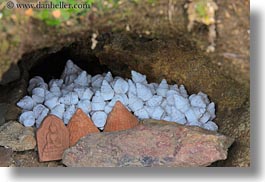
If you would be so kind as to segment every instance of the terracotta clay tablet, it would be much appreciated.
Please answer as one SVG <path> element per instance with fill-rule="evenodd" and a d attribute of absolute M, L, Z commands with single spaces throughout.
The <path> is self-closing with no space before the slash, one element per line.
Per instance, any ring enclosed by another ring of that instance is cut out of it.
<path fill-rule="evenodd" d="M 71 146 L 75 145 L 80 138 L 87 135 L 87 134 L 100 132 L 98 129 L 91 120 L 81 109 L 77 109 L 77 110 L 71 119 L 67 126 L 70 136 L 70 146 Z"/>
<path fill-rule="evenodd" d="M 122 130 L 126 130 L 135 127 L 137 124 L 138 126 L 138 121 L 136 117 L 130 112 L 128 110 L 120 101 L 117 101 L 114 106 L 112 110 L 109 114 L 107 118 L 106 124 L 104 128 L 104 132 L 118 131 Z"/>
<path fill-rule="evenodd" d="M 41 161 L 49 161 L 58 160 L 62 159 L 63 151 L 69 147 L 69 134 L 68 130 L 61 119 L 53 115 L 48 115 L 44 120 L 41 125 L 37 132 L 36 137 L 37 135 L 37 143 L 38 147 L 39 159 Z"/>

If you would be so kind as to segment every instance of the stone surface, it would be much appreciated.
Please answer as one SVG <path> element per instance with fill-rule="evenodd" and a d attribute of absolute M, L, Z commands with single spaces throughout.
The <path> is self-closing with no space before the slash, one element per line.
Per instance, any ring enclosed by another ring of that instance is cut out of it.
<path fill-rule="evenodd" d="M 25 127 L 23 126 L 19 123 L 15 121 L 11 121 L 7 123 L 0 127 L 0 146 L 9 147 L 7 148 L 12 148 L 13 151 L 22 151 L 34 149 L 36 145 L 36 142 L 33 128 L 29 127 Z"/>
<path fill-rule="evenodd" d="M 40 127 L 37 131 L 37 142 L 38 146 L 39 160 L 42 161 L 47 161 L 60 160 L 65 149 L 69 148 L 69 134 L 68 130 L 61 119 L 53 115 L 48 115 L 44 120 Z"/>
<path fill-rule="evenodd" d="M 77 110 L 71 119 L 67 126 L 69 133 L 70 139 L 69 137 L 70 142 L 70 146 L 71 146 L 75 145 L 78 140 L 82 137 L 91 133 L 96 133 L 100 132 L 97 127 L 96 127 L 92 121 L 81 109 L 77 109 Z"/>
<path fill-rule="evenodd" d="M 143 123 L 129 130 L 124 131 L 100 133 L 99 134 L 89 135 L 83 138 L 73 147 L 66 150 L 63 157 L 63 162 L 66 166 L 73 167 L 122 167 L 126 166 L 135 167 L 153 167 L 157 166 L 170 167 L 191 167 L 208 166 L 213 162 L 219 160 L 223 160 L 227 158 L 227 150 L 233 142 L 233 139 L 220 134 L 195 127 L 181 125 L 174 123 L 170 123 L 162 121 L 148 120 L 144 120 Z"/>
<path fill-rule="evenodd" d="M 114 106 L 112 110 L 109 114 L 107 118 L 106 124 L 104 130 L 104 132 L 107 132 L 125 130 L 130 129 L 134 127 L 139 123 L 136 117 L 130 112 L 128 110 L 120 101 L 117 101 Z"/>
<path fill-rule="evenodd" d="M 9 166 L 11 163 L 11 157 L 13 152 L 12 149 L 8 148 L 0 147 L 0 167 L 9 167 Z"/>

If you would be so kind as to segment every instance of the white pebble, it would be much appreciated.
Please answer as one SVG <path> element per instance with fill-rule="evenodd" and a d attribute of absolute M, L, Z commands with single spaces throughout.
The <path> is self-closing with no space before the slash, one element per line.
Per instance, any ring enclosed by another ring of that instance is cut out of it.
<path fill-rule="evenodd" d="M 53 108 L 51 110 L 51 114 L 55 115 L 56 116 L 61 119 L 63 119 L 63 115 L 65 111 L 65 105 L 64 104 L 60 104 L 58 105 L 57 105 Z"/>
<path fill-rule="evenodd" d="M 179 92 L 179 89 L 177 84 L 173 84 L 175 85 L 169 85 L 169 88 L 170 90 Z"/>
<path fill-rule="evenodd" d="M 128 91 L 128 87 L 129 87 L 127 82 L 123 79 L 119 78 L 121 79 L 117 79 L 114 83 L 113 88 L 115 92 L 115 93 L 120 94 L 124 94 Z"/>
<path fill-rule="evenodd" d="M 166 97 L 166 94 L 169 88 L 169 87 L 166 80 L 164 79 L 163 79 L 156 90 L 157 95 L 159 95 L 163 97 Z"/>
<path fill-rule="evenodd" d="M 54 94 L 55 96 L 60 97 L 61 95 L 61 91 L 59 86 L 54 83 L 50 89 L 50 92 Z"/>
<path fill-rule="evenodd" d="M 36 126 L 38 129 L 44 119 L 48 114 L 49 113 L 49 109 L 44 106 L 45 105 L 39 104 L 37 105 L 33 108 L 33 110 L 34 116 L 36 120 Z"/>
<path fill-rule="evenodd" d="M 50 110 L 56 106 L 56 105 L 60 104 L 59 101 L 58 97 L 54 96 L 54 97 L 47 99 L 44 103 L 44 105 L 48 107 Z"/>
<path fill-rule="evenodd" d="M 131 82 L 133 81 L 129 79 L 128 82 L 128 95 L 131 94 L 136 95 L 137 94 L 136 90 L 136 86 L 135 83 Z"/>
<path fill-rule="evenodd" d="M 207 109 L 206 109 L 210 114 L 211 115 L 210 120 L 212 120 L 216 117 L 215 112 L 215 105 L 212 101 L 207 107 Z"/>
<path fill-rule="evenodd" d="M 119 101 L 125 106 L 127 106 L 129 102 L 129 100 L 126 94 L 116 94 L 113 98 L 110 103 L 111 106 L 114 106 L 117 101 Z"/>
<path fill-rule="evenodd" d="M 21 123 L 26 127 L 30 127 L 34 125 L 35 124 L 35 120 L 34 113 L 31 111 L 27 111 L 25 112 L 24 112 L 20 115 L 19 120 L 20 124 Z"/>
<path fill-rule="evenodd" d="M 70 60 L 68 60 L 66 64 L 65 68 L 61 76 L 61 79 L 64 79 L 67 75 L 76 74 L 82 71 L 81 69 Z"/>
<path fill-rule="evenodd" d="M 142 75 L 142 74 L 137 72 L 133 70 L 131 72 L 132 80 L 136 83 L 141 83 L 146 84 L 147 83 L 146 79 L 146 75 Z"/>
<path fill-rule="evenodd" d="M 104 110 L 106 104 L 103 97 L 102 97 L 100 92 L 98 90 L 93 97 L 92 100 L 92 104 L 91 102 L 92 106 L 92 111 L 97 111 Z"/>
<path fill-rule="evenodd" d="M 203 124 L 203 126 L 202 127 L 208 130 L 215 131 L 219 130 L 218 129 L 218 128 L 217 124 L 211 121 L 206 122 L 208 123 Z"/>
<path fill-rule="evenodd" d="M 187 98 L 188 96 L 187 92 L 184 86 L 185 85 L 180 85 L 179 90 L 180 94 L 184 97 Z"/>
<path fill-rule="evenodd" d="M 97 127 L 101 128 L 104 127 L 105 123 L 106 123 L 107 115 L 105 112 L 101 111 L 96 111 L 98 112 L 93 113 L 92 118 L 93 121 L 96 126 Z"/>
<path fill-rule="evenodd" d="M 110 85 L 106 80 L 103 80 L 101 88 L 101 94 L 105 101 L 110 100 L 114 97 L 114 91 Z"/>
<path fill-rule="evenodd" d="M 143 108 L 144 104 L 142 100 L 138 98 L 134 95 L 132 94 L 133 95 L 129 95 L 129 101 L 128 106 L 130 109 L 131 110 L 134 112 L 138 110 Z"/>
<path fill-rule="evenodd" d="M 188 121 L 194 123 L 194 122 L 198 122 L 198 118 L 199 119 L 196 115 L 193 109 L 194 108 L 192 108 L 188 109 L 185 113 L 185 115 Z"/>
<path fill-rule="evenodd" d="M 207 95 L 205 93 L 201 92 L 200 91 L 197 95 L 203 96 L 201 97 L 203 98 L 205 103 L 208 105 L 210 102 Z"/>
<path fill-rule="evenodd" d="M 199 107 L 206 108 L 206 104 L 203 97 L 199 95 L 193 94 L 190 96 L 189 97 L 189 98 L 191 105 L 195 107 Z"/>
<path fill-rule="evenodd" d="M 82 71 L 74 81 L 75 84 L 78 85 L 86 87 L 88 87 L 89 83 L 89 80 L 87 79 L 89 79 L 86 71 Z"/>
<path fill-rule="evenodd" d="M 25 110 L 32 110 L 35 105 L 35 104 L 34 100 L 30 97 L 28 96 L 26 96 L 22 98 L 17 104 L 17 106 Z"/>
<path fill-rule="evenodd" d="M 140 119 L 148 119 L 149 118 L 149 114 L 148 113 L 145 109 L 146 108 L 141 108 L 143 109 L 140 109 L 135 112 L 134 111 L 134 115 L 138 117 Z"/>
<path fill-rule="evenodd" d="M 79 100 L 78 98 L 78 94 L 75 92 L 69 92 L 68 94 L 60 98 L 59 101 L 61 104 L 70 105 L 77 104 Z"/>
<path fill-rule="evenodd" d="M 145 105 L 153 107 L 158 106 L 161 104 L 163 99 L 162 96 L 159 95 L 155 95 L 145 103 L 147 104 Z"/>
<path fill-rule="evenodd" d="M 72 117 L 75 113 L 76 111 L 76 107 L 74 105 L 70 105 L 70 106 L 66 108 L 66 110 L 63 115 L 63 120 L 66 125 L 67 125 Z"/>
<path fill-rule="evenodd" d="M 153 95 L 150 89 L 150 88 L 145 85 L 140 83 L 136 83 L 137 95 L 138 97 L 144 101 L 146 101 L 152 98 Z"/>
<path fill-rule="evenodd" d="M 175 105 L 177 109 L 183 113 L 184 113 L 190 108 L 190 104 L 188 99 L 180 95 L 176 94 L 174 96 Z"/>
<path fill-rule="evenodd" d="M 63 84 L 63 80 L 61 79 L 52 79 L 51 81 L 50 79 L 49 86 L 49 87 L 53 87 L 51 86 L 55 85 L 61 88 Z"/>
<path fill-rule="evenodd" d="M 33 77 L 31 80 L 30 78 L 29 85 L 27 90 L 31 95 L 32 90 L 37 87 L 40 87 L 46 89 L 48 88 L 48 85 L 44 82 L 43 78 L 39 76 L 37 76 Z"/>
<path fill-rule="evenodd" d="M 173 106 L 175 104 L 174 97 L 175 94 L 178 94 L 178 92 L 174 90 L 168 90 L 166 96 L 167 104 Z"/>
<path fill-rule="evenodd" d="M 154 106 L 154 111 L 151 115 L 150 117 L 153 119 L 160 120 L 162 117 L 164 113 L 164 110 L 161 108 L 163 107 L 157 106 L 155 108 Z"/>
<path fill-rule="evenodd" d="M 108 104 L 107 104 L 104 109 L 104 111 L 107 115 L 108 114 L 112 111 L 113 107 L 114 106 L 112 106 Z"/>
<path fill-rule="evenodd" d="M 109 83 L 110 83 L 114 80 L 113 79 L 111 72 L 107 72 L 107 73 L 104 78 L 104 80 L 105 80 Z"/>
<path fill-rule="evenodd" d="M 210 120 L 211 116 L 209 112 L 207 112 L 209 111 L 205 112 L 201 118 L 198 120 L 202 123 L 205 123 Z"/>
<path fill-rule="evenodd" d="M 89 113 L 92 109 L 92 108 L 90 100 L 82 100 L 78 102 L 77 107 L 78 108 L 82 109 L 86 114 L 90 114 Z"/>
<path fill-rule="evenodd" d="M 103 80 L 104 79 L 102 75 L 98 74 L 92 77 L 92 85 L 91 83 L 92 87 L 97 89 L 101 87 Z"/>
<path fill-rule="evenodd" d="M 185 115 L 179 111 L 174 107 L 171 107 L 171 112 L 170 117 L 171 115 L 171 121 L 173 121 L 179 124 L 185 124 L 187 121 Z"/>

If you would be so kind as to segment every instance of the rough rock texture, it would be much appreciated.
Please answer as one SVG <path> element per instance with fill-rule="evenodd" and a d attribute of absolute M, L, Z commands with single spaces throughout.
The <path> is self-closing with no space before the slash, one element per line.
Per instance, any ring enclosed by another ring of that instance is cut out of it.
<path fill-rule="evenodd" d="M 104 132 L 108 132 L 124 130 L 130 129 L 134 127 L 139 123 L 136 117 L 130 112 L 128 110 L 120 101 L 117 101 L 114 106 L 112 110 L 109 114 L 107 118 L 106 124 L 104 128 Z"/>
<path fill-rule="evenodd" d="M 171 167 L 209 166 L 214 161 L 226 159 L 228 147 L 233 143 L 233 139 L 220 134 L 195 127 L 190 127 L 162 121 L 146 120 L 143 123 L 129 130 L 124 131 L 100 133 L 86 136 L 79 141 L 76 146 L 66 150 L 63 157 L 63 162 L 66 166 L 73 167 L 122 167 L 127 166 L 136 167 L 152 167 L 156 166 Z"/>
<path fill-rule="evenodd" d="M 8 148 L 0 147 L 0 167 L 9 167 L 9 166 L 11 163 L 11 157 L 13 152 L 12 149 Z"/>
<path fill-rule="evenodd" d="M 73 116 L 67 126 L 67 127 L 69 131 L 70 139 L 70 146 L 71 146 L 75 145 L 78 140 L 82 137 L 88 134 L 92 133 L 96 133 L 100 132 L 98 129 L 91 120 L 81 109 L 77 109 L 76 113 Z"/>
<path fill-rule="evenodd" d="M 19 123 L 15 121 L 11 121 L 7 123 L 0 127 L 0 146 L 2 146 L 12 148 L 13 151 L 22 151 L 34 149 L 36 145 L 36 141 L 34 132 L 33 128 L 29 127 L 25 127 Z"/>
<path fill-rule="evenodd" d="M 37 136 L 38 149 L 39 157 L 40 161 L 45 161 L 60 160 L 65 149 L 69 147 L 69 134 L 68 130 L 61 119 L 53 115 L 48 115 L 44 120 L 41 125 L 37 132 L 36 136 Z"/>

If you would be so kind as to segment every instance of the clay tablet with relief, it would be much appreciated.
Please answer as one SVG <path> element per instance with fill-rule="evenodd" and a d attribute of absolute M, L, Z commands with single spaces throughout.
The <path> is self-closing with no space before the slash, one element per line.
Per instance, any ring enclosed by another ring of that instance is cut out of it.
<path fill-rule="evenodd" d="M 41 161 L 49 161 L 58 160 L 62 159 L 63 151 L 64 153 L 65 149 L 69 148 L 69 134 L 68 130 L 61 119 L 53 115 L 48 115 L 44 120 L 41 125 L 37 132 L 36 137 L 37 135 L 37 143 L 38 147 L 39 159 Z"/>
<path fill-rule="evenodd" d="M 104 132 L 108 132 L 124 130 L 130 129 L 134 127 L 139 123 L 136 117 L 130 112 L 128 110 L 120 101 L 117 101 L 114 106 L 112 110 L 109 114 L 107 118 L 106 124 L 104 128 Z"/>
<path fill-rule="evenodd" d="M 70 140 L 70 146 L 71 146 L 75 145 L 80 138 L 87 135 L 88 134 L 92 133 L 96 133 L 100 132 L 98 129 L 91 120 L 81 109 L 77 109 L 77 110 L 71 119 L 67 126 L 68 130 L 69 130 Z"/>

